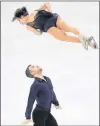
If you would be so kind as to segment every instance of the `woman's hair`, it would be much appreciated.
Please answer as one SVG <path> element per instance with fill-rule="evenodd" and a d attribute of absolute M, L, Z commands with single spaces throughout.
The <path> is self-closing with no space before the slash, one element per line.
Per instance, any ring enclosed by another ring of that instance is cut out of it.
<path fill-rule="evenodd" d="M 25 71 L 26 76 L 30 78 L 34 78 L 33 74 L 32 76 L 30 69 L 29 71 L 29 67 L 32 65 L 28 65 Z"/>
<path fill-rule="evenodd" d="M 29 15 L 28 11 L 27 11 L 26 7 L 24 7 L 16 9 L 15 13 L 14 11 L 14 16 L 12 20 L 13 21 L 17 19 L 15 18 L 21 18 L 21 16 L 25 16 Z"/>

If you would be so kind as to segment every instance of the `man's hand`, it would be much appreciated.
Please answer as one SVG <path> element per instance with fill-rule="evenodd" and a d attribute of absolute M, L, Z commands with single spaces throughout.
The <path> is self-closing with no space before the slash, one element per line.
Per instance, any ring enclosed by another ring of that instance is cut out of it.
<path fill-rule="evenodd" d="M 57 109 L 62 109 L 60 105 L 54 107 Z"/>
<path fill-rule="evenodd" d="M 27 124 L 33 121 L 29 119 L 25 119 L 27 120 L 23 120 L 25 121 L 21 124 Z"/>

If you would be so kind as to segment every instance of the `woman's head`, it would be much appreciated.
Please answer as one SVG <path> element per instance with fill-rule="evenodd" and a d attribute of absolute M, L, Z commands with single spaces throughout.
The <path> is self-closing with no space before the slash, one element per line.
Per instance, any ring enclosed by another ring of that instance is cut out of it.
<path fill-rule="evenodd" d="M 27 15 L 29 15 L 28 11 L 27 11 L 26 7 L 21 7 L 23 8 L 19 8 L 14 12 L 14 16 L 12 20 L 13 21 L 15 21 L 17 19 L 20 23 L 25 24 L 27 21 Z"/>

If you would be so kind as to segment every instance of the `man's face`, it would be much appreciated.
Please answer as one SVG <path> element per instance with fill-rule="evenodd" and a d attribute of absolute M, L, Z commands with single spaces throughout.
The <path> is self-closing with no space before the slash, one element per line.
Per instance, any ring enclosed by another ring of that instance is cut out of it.
<path fill-rule="evenodd" d="M 30 67 L 29 65 L 29 69 L 31 72 L 31 74 L 35 75 L 36 74 L 41 73 L 42 70 L 43 69 L 38 66 L 31 65 Z"/>

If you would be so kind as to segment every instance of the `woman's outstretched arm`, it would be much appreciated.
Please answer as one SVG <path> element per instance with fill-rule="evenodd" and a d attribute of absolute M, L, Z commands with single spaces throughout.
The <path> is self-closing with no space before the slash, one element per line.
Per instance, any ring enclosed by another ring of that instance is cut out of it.
<path fill-rule="evenodd" d="M 46 10 L 50 12 L 52 12 L 51 7 L 49 2 L 47 2 L 43 4 L 39 9 L 40 10 Z"/>
<path fill-rule="evenodd" d="M 27 29 L 28 30 L 32 32 L 37 35 L 41 35 L 42 34 L 40 30 L 39 32 L 38 30 L 27 25 L 26 27 Z"/>

